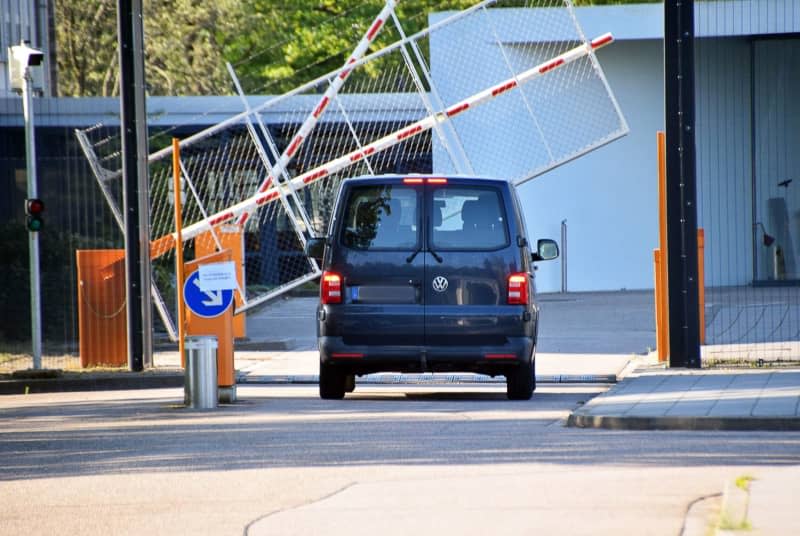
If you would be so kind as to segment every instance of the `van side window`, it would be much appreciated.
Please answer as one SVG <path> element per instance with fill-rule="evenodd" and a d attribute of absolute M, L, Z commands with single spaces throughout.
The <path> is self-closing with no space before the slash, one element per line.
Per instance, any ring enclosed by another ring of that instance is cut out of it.
<path fill-rule="evenodd" d="M 490 250 L 508 246 L 509 242 L 505 211 L 498 191 L 492 188 L 452 186 L 435 189 L 432 194 L 432 211 L 431 240 L 433 248 L 439 250 Z"/>
<path fill-rule="evenodd" d="M 354 249 L 368 250 L 373 249 L 413 249 L 418 244 L 418 226 L 417 193 L 414 188 L 400 185 L 382 185 L 353 188 L 349 193 L 342 226 L 341 242 L 344 246 Z"/>

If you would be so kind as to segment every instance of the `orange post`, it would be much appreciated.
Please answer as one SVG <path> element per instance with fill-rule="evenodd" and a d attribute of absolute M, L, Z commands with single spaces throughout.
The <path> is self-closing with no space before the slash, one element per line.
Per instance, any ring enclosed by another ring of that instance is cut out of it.
<path fill-rule="evenodd" d="M 218 384 L 220 391 L 220 401 L 227 401 L 231 402 L 235 400 L 235 386 L 233 336 L 233 315 L 232 306 L 227 306 L 225 310 L 213 316 L 202 316 L 191 310 L 191 303 L 186 309 L 186 335 L 211 335 L 216 336 L 218 344 L 217 356 Z M 194 273 L 199 270 L 200 265 L 216 263 L 232 260 L 231 250 L 224 250 L 217 253 L 196 259 L 186 263 L 184 277 L 181 287 L 182 293 Z M 222 295 L 208 295 L 210 301 Z M 224 392 L 230 393 L 229 397 L 225 400 Z"/>
<path fill-rule="evenodd" d="M 663 265 L 663 258 L 659 249 L 653 249 L 654 266 L 655 300 L 656 341 L 658 361 L 663 362 L 667 360 L 668 332 L 666 328 L 666 319 L 664 316 L 664 303 L 666 296 L 664 285 L 662 265 Z"/>
<path fill-rule="evenodd" d="M 698 258 L 698 282 L 699 304 L 699 337 L 701 346 L 705 344 L 705 295 L 704 272 L 704 230 L 701 228 L 697 230 Z"/>
<path fill-rule="evenodd" d="M 181 282 L 184 280 L 184 268 L 182 234 L 182 210 L 181 187 L 180 152 L 179 140 L 176 138 L 172 138 L 173 158 L 172 162 L 173 168 L 173 179 L 174 215 L 176 235 L 176 254 L 175 258 L 176 270 L 176 281 Z M 179 353 L 181 361 L 181 366 L 185 368 L 185 308 L 182 287 L 177 290 L 177 332 L 179 348 Z"/>
<path fill-rule="evenodd" d="M 669 354 L 669 311 L 668 288 L 668 258 L 666 202 L 666 145 L 665 132 L 658 131 L 657 138 L 658 180 L 659 212 L 659 250 L 660 260 L 659 264 L 658 287 L 661 295 L 659 311 L 661 336 L 657 341 L 659 362 L 667 362 Z"/>

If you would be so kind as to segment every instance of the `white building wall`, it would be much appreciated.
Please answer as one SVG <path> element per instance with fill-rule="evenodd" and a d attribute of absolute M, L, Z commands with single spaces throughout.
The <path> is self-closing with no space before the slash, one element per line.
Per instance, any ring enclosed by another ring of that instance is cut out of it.
<path fill-rule="evenodd" d="M 568 289 L 574 291 L 652 288 L 652 249 L 657 246 L 657 180 L 656 131 L 663 129 L 663 76 L 661 42 L 651 41 L 620 41 L 598 52 L 598 57 L 630 127 L 630 135 L 522 185 L 519 190 L 532 237 L 560 238 L 560 222 L 566 218 L 568 231 L 567 249 Z M 558 291 L 561 287 L 561 269 L 559 262 L 539 263 L 537 284 L 540 291 Z"/>

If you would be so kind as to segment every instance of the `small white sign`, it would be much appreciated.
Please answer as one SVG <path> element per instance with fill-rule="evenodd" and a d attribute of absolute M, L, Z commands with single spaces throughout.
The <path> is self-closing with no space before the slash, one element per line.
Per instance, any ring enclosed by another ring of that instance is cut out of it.
<path fill-rule="evenodd" d="M 198 271 L 198 285 L 201 291 L 234 290 L 237 286 L 235 262 L 231 261 L 222 262 L 200 265 Z"/>

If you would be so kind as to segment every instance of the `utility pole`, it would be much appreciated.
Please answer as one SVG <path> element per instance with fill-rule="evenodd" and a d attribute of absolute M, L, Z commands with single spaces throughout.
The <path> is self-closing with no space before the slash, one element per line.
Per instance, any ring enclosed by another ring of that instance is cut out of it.
<path fill-rule="evenodd" d="M 8 48 L 9 81 L 11 89 L 21 92 L 23 100 L 23 111 L 25 130 L 27 192 L 26 211 L 28 218 L 30 293 L 31 319 L 31 333 L 33 364 L 34 369 L 42 369 L 42 335 L 39 244 L 38 232 L 41 226 L 40 214 L 45 206 L 38 198 L 33 100 L 33 68 L 41 69 L 44 54 L 39 50 L 32 48 L 24 41 L 17 45 Z"/>
<path fill-rule="evenodd" d="M 125 233 L 128 358 L 129 368 L 133 371 L 142 371 L 145 365 L 152 365 L 152 304 L 150 295 L 151 281 L 149 246 L 149 187 L 147 161 L 148 150 L 145 105 L 144 54 L 142 0 L 118 0 L 118 38 L 120 61 L 120 89 L 124 219 Z"/>
<path fill-rule="evenodd" d="M 666 158 L 667 238 L 670 367 L 700 368 L 699 303 L 697 242 L 697 214 L 695 134 L 694 41 L 694 0 L 666 0 L 664 4 L 664 38 Z"/>

